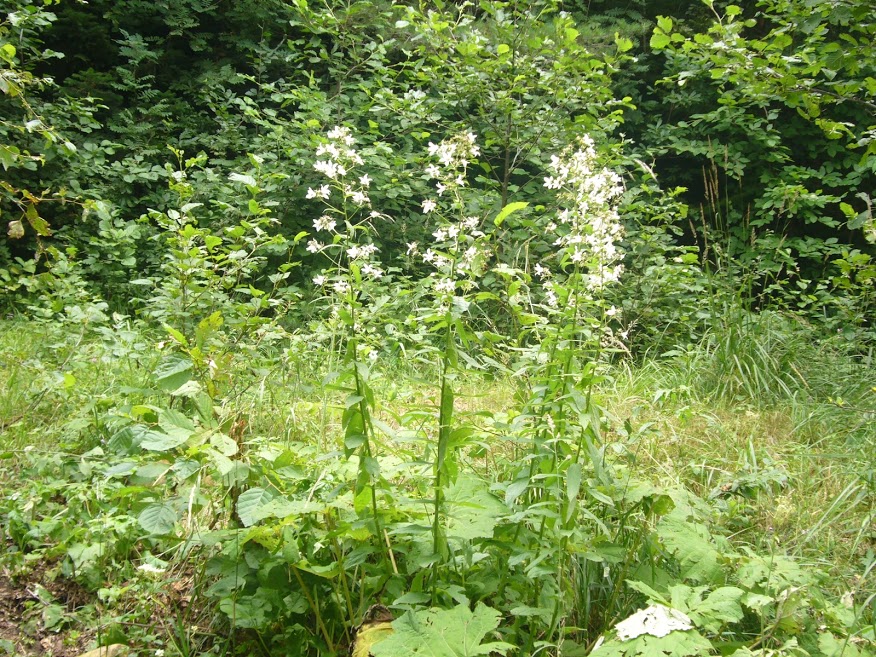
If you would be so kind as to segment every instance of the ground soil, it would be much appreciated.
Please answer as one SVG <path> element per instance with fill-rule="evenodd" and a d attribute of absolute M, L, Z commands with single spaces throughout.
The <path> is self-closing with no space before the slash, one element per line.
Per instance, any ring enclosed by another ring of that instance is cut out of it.
<path fill-rule="evenodd" d="M 10 654 L 19 657 L 74 657 L 86 651 L 94 639 L 93 632 L 73 626 L 67 626 L 58 631 L 45 629 L 42 622 L 42 604 L 34 593 L 37 583 L 51 592 L 55 602 L 65 607 L 67 612 L 73 613 L 90 599 L 89 594 L 73 582 L 62 580 L 50 581 L 44 568 L 37 568 L 28 574 L 14 578 L 7 570 L 0 568 L 0 655 Z M 9 653 L 10 643 L 14 652 Z"/>

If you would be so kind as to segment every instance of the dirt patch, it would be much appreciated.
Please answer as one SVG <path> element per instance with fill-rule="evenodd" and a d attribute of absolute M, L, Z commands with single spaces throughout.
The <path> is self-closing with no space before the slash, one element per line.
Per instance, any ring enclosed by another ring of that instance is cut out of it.
<path fill-rule="evenodd" d="M 51 593 L 54 603 L 61 607 L 66 614 L 72 614 L 90 598 L 89 594 L 73 582 L 65 581 L 45 581 L 45 569 L 37 569 L 25 577 L 13 579 L 8 570 L 0 569 L 0 655 L 13 654 L 20 657 L 74 657 L 84 652 L 94 638 L 93 632 L 71 624 L 58 631 L 46 629 L 43 620 L 43 612 L 46 606 L 37 593 L 38 586 L 42 586 Z"/>

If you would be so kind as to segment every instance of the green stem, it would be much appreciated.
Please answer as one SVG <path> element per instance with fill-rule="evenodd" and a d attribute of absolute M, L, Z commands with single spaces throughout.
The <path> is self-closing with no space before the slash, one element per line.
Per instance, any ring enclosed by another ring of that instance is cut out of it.
<path fill-rule="evenodd" d="M 447 311 L 445 322 L 447 322 L 445 333 L 444 348 L 441 364 L 441 388 L 439 406 L 439 428 L 438 443 L 434 471 L 434 490 L 433 539 L 433 555 L 432 604 L 437 605 L 437 590 L 439 569 L 440 565 L 438 557 L 439 553 L 441 530 L 441 509 L 443 501 L 443 482 L 442 477 L 446 468 L 446 454 L 448 449 L 452 417 L 453 403 L 449 380 L 449 375 L 451 364 L 449 355 L 453 347 L 453 328 L 451 312 Z"/>

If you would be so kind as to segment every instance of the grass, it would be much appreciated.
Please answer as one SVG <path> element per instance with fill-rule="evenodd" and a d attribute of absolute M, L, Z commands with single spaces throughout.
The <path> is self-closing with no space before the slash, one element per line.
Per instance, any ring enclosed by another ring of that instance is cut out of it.
<path fill-rule="evenodd" d="M 658 484 L 685 487 L 709 501 L 717 522 L 735 545 L 789 555 L 828 577 L 821 585 L 837 599 L 849 590 L 872 591 L 876 484 L 872 454 L 876 452 L 875 395 L 868 369 L 829 344 L 818 344 L 771 317 L 720 342 L 714 336 L 674 358 L 612 365 L 597 393 L 608 418 L 604 447 L 608 462 Z M 29 573 L 42 572 L 47 582 L 80 581 L 92 596 L 70 608 L 59 587 L 53 591 L 67 619 L 49 627 L 43 619 L 46 605 L 31 600 L 23 611 L 33 635 L 4 636 L 23 655 L 38 654 L 38 637 L 58 632 L 83 639 L 70 641 L 69 655 L 88 641 L 116 632 L 143 647 L 165 646 L 179 654 L 209 654 L 228 630 L 215 623 L 211 600 L 202 595 L 215 581 L 191 543 L 184 542 L 161 554 L 152 543 L 132 548 L 138 561 L 159 556 L 170 564 L 175 595 L 143 576 L 129 563 L 115 563 L 119 577 L 102 576 L 103 561 L 91 583 L 69 568 L 70 545 L 87 545 L 94 535 L 133 541 L 139 532 L 131 520 L 144 506 L 139 502 L 126 510 L 105 496 L 122 495 L 109 478 L 105 494 L 92 490 L 85 473 L 91 461 L 75 454 L 104 447 L 115 431 L 109 410 L 120 403 L 150 404 L 150 376 L 160 356 L 147 336 L 123 326 L 106 335 L 29 322 L 7 322 L 0 326 L 0 511 L 1 537 L 10 549 L 16 524 L 30 528 L 29 549 L 8 551 L 0 562 L 4 574 L 25 583 Z M 230 423 L 245 423 L 245 450 L 289 449 L 302 455 L 288 467 L 304 469 L 316 464 L 323 474 L 308 483 L 312 493 L 330 481 L 342 450 L 344 394 L 325 384 L 317 353 L 311 359 L 262 368 L 250 363 L 234 364 L 234 393 L 219 414 Z M 421 369 L 398 363 L 372 380 L 386 470 L 416 486 L 417 472 L 429 472 L 424 462 L 416 465 L 433 437 L 417 415 L 437 412 L 437 388 Z M 517 444 L 503 439 L 502 428 L 514 410 L 517 381 L 469 375 L 457 382 L 457 413 L 473 413 L 479 430 L 462 453 L 459 466 L 500 481 L 521 455 Z M 77 517 L 60 500 L 103 508 L 84 528 L 62 526 Z M 188 531 L 194 535 L 215 520 L 193 517 Z"/>

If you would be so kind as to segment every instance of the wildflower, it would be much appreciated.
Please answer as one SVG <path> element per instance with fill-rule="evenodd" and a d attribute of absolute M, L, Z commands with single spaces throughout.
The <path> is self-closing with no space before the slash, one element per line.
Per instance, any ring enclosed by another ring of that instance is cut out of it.
<path fill-rule="evenodd" d="M 427 199 L 422 202 L 422 208 L 424 214 L 428 214 L 434 211 L 438 207 L 435 201 L 431 199 Z"/>
<path fill-rule="evenodd" d="M 343 294 L 347 293 L 350 289 L 350 285 L 347 281 L 343 280 L 339 280 L 333 284 L 333 288 L 335 292 L 339 294 Z"/>
<path fill-rule="evenodd" d="M 315 285 L 320 287 L 324 285 L 326 281 L 326 277 L 323 275 L 316 275 L 312 280 Z"/>
<path fill-rule="evenodd" d="M 430 164 L 426 169 L 427 175 L 431 178 L 439 178 L 441 174 L 440 170 L 435 164 Z"/>
<path fill-rule="evenodd" d="M 309 252 L 314 254 L 320 251 L 325 246 L 314 239 L 308 241 L 306 249 Z"/>
<path fill-rule="evenodd" d="M 383 271 L 379 268 L 374 266 L 369 263 L 367 263 L 362 266 L 361 273 L 374 279 L 380 279 L 383 275 Z"/>
<path fill-rule="evenodd" d="M 336 221 L 328 215 L 324 215 L 316 219 L 315 219 L 313 223 L 315 230 L 320 231 L 333 231 L 336 225 Z"/>
<path fill-rule="evenodd" d="M 406 244 L 407 248 L 407 255 L 416 255 L 418 252 L 419 246 L 417 242 L 410 242 Z"/>
<path fill-rule="evenodd" d="M 359 178 L 359 180 L 360 184 L 364 187 L 369 187 L 372 180 L 367 174 L 364 175 Z"/>
<path fill-rule="evenodd" d="M 441 293 L 452 294 L 455 290 L 455 281 L 446 278 L 437 280 L 434 285 L 436 292 Z"/>
<path fill-rule="evenodd" d="M 544 279 L 550 278 L 551 274 L 550 270 L 540 264 L 536 264 L 534 268 L 534 272 L 539 278 Z"/>
<path fill-rule="evenodd" d="M 365 193 L 360 191 L 355 191 L 352 195 L 353 202 L 359 205 L 366 205 L 370 203 L 370 199 Z"/>

